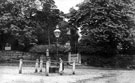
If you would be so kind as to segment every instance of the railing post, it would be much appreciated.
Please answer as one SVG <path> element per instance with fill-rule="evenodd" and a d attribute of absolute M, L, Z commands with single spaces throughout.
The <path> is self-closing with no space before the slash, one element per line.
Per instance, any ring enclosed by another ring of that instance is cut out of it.
<path fill-rule="evenodd" d="M 68 63 L 72 62 L 71 61 L 71 52 L 69 52 L 68 55 Z"/>
<path fill-rule="evenodd" d="M 62 75 L 63 73 L 63 66 L 62 68 L 63 64 L 62 66 L 63 62 L 61 58 L 60 59 L 60 63 L 59 74 Z"/>
<path fill-rule="evenodd" d="M 46 62 L 46 76 L 49 76 L 49 71 L 50 61 L 48 59 Z"/>
<path fill-rule="evenodd" d="M 19 74 L 23 73 L 22 72 L 22 67 L 23 61 L 24 60 L 20 59 L 19 64 Z"/>
<path fill-rule="evenodd" d="M 40 59 L 40 72 L 42 72 L 43 64 L 43 59 Z"/>
<path fill-rule="evenodd" d="M 38 71 L 38 68 L 39 64 L 38 66 L 39 62 L 39 59 L 36 59 L 35 68 L 35 73 L 39 72 Z"/>
<path fill-rule="evenodd" d="M 75 60 L 74 60 L 72 65 L 73 67 L 73 76 L 75 73 Z"/>

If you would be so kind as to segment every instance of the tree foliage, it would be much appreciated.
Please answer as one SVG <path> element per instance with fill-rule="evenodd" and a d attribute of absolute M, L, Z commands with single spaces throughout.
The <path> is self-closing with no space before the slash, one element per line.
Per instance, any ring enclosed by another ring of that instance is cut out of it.
<path fill-rule="evenodd" d="M 83 3 L 78 5 L 79 9 L 73 12 L 71 12 L 72 14 L 72 16 L 70 16 L 70 21 L 69 21 L 71 25 L 74 25 L 81 28 L 82 31 L 81 32 L 82 35 L 81 44 L 82 45 L 88 48 L 95 48 L 93 52 L 100 53 L 100 55 L 104 55 L 107 57 L 106 55 L 115 55 L 121 51 L 125 52 L 129 50 L 132 44 L 131 42 L 133 42 L 133 38 L 131 30 L 132 29 L 134 28 L 134 18 L 133 20 L 134 11 L 133 7 L 134 5 L 134 1 L 132 0 L 87 0 L 87 2 L 83 2 Z M 99 49 L 97 49 L 98 46 Z M 89 51 L 90 53 L 90 50 Z"/>
<path fill-rule="evenodd" d="M 24 47 L 24 49 L 28 48 L 32 43 L 43 44 L 47 43 L 51 41 L 53 36 L 52 34 L 55 27 L 62 18 L 61 19 L 60 14 L 61 12 L 57 9 L 56 8 L 55 2 L 52 0 L 41 0 L 39 5 L 34 1 L 38 1 L 36 0 L 2 0 L 0 4 L 0 31 L 1 45 L 0 47 L 4 47 L 6 43 L 14 44 L 12 43 L 14 43 L 20 46 Z M 11 40 L 14 39 L 13 41 L 8 41 Z"/>

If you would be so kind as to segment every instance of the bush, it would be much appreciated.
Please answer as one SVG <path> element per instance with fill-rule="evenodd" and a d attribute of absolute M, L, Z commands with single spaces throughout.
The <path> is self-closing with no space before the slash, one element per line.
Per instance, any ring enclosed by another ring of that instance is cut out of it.
<path fill-rule="evenodd" d="M 94 55 L 95 56 L 90 56 L 89 61 L 89 65 L 100 67 L 107 67 L 120 68 L 127 68 L 128 65 L 132 65 L 133 63 L 133 56 L 131 55 L 124 55 L 120 54 L 122 55 L 116 55 L 115 57 L 105 58 L 100 56 Z"/>
<path fill-rule="evenodd" d="M 127 68 L 128 65 L 132 65 L 133 63 L 133 55 L 126 55 L 120 54 L 122 55 L 117 55 L 115 59 L 116 59 L 116 66 L 122 68 Z"/>

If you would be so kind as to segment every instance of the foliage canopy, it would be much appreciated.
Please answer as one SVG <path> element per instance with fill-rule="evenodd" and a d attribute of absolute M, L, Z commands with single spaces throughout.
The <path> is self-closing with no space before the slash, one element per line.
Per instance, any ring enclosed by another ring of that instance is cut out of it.
<path fill-rule="evenodd" d="M 90 52 L 90 50 L 92 50 L 92 52 L 100 53 L 100 55 L 104 55 L 107 57 L 106 55 L 110 56 L 115 55 L 120 52 L 122 51 L 124 53 L 128 51 L 131 48 L 133 40 L 133 34 L 130 30 L 134 30 L 134 11 L 133 7 L 134 5 L 134 1 L 132 0 L 88 0 L 78 5 L 79 9 L 73 12 L 71 12 L 70 20 L 70 24 L 81 28 L 82 39 L 81 40 L 81 46 L 86 46 L 84 47 L 89 48 L 89 51 L 87 51 L 88 52 Z M 84 50 L 80 50 L 82 51 L 86 51 Z M 97 49 L 94 49 L 95 47 Z M 81 49 L 81 47 L 79 48 Z M 91 49 L 92 47 L 93 49 Z"/>
<path fill-rule="evenodd" d="M 23 47 L 24 49 L 29 48 L 29 46 L 33 43 L 42 44 L 46 44 L 49 42 L 50 44 L 50 42 L 53 37 L 52 33 L 59 21 L 63 19 L 60 15 L 62 12 L 59 11 L 59 9 L 56 9 L 56 6 L 54 1 L 52 0 L 40 0 L 40 2 L 34 2 L 39 0 L 4 0 L 0 2 L 0 35 L 1 41 L 0 39 L 1 49 L 5 46 L 6 43 L 9 43 L 13 45 L 14 46 Z M 16 50 L 18 50 L 17 48 Z"/>

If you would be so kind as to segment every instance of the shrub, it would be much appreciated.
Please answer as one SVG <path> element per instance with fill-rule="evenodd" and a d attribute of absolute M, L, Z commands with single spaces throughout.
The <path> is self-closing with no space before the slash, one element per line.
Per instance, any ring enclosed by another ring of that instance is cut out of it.
<path fill-rule="evenodd" d="M 120 68 L 128 68 L 126 67 L 133 64 L 133 55 L 126 55 L 120 54 L 122 55 L 116 55 L 115 57 L 107 58 L 102 57 L 97 55 L 90 56 L 89 61 L 90 59 L 89 64 L 89 65 L 101 67 L 107 67 Z"/>

